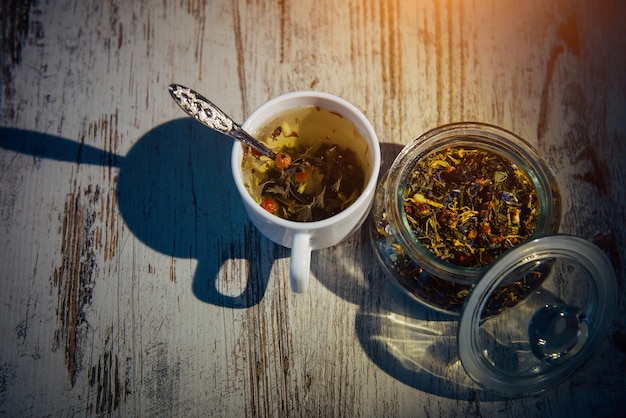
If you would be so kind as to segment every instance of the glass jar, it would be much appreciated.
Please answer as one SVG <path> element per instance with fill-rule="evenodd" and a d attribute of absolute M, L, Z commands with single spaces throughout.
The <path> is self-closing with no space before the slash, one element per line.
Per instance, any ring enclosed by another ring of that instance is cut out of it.
<path fill-rule="evenodd" d="M 458 315 L 471 288 L 502 252 L 525 241 L 558 232 L 561 216 L 559 190 L 552 172 L 533 147 L 520 137 L 496 126 L 478 123 L 457 123 L 439 127 L 420 136 L 403 149 L 378 187 L 371 215 L 371 239 L 378 257 L 385 269 L 410 296 L 434 309 Z M 534 274 L 504 286 L 490 302 L 489 313 L 496 314 L 520 301 L 537 286 L 542 276 Z M 519 235 L 519 229 L 524 229 L 525 234 Z"/>
<path fill-rule="evenodd" d="M 524 396 L 540 392 L 561 382 L 590 358 L 608 332 L 617 302 L 617 279 L 608 256 L 594 244 L 580 237 L 556 234 L 560 223 L 560 202 L 557 184 L 549 168 L 532 147 L 516 135 L 494 126 L 475 123 L 461 123 L 442 126 L 420 136 L 401 151 L 377 190 L 370 218 L 370 234 L 377 256 L 396 283 L 418 301 L 434 309 L 459 316 L 457 336 L 458 357 L 467 374 L 483 388 L 507 396 Z"/>

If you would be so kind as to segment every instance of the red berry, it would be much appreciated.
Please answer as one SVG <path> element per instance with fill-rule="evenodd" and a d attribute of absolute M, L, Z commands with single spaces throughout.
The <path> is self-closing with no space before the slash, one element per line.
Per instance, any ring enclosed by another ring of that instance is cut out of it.
<path fill-rule="evenodd" d="M 278 203 L 274 200 L 270 198 L 264 198 L 262 202 L 261 203 L 261 207 L 267 211 L 272 214 L 276 214 L 278 211 L 279 207 Z"/>

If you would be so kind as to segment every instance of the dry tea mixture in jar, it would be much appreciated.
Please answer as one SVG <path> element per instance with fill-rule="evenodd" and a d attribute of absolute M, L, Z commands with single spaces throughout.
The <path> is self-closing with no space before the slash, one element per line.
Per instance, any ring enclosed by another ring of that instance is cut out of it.
<path fill-rule="evenodd" d="M 276 160 L 261 156 L 249 147 L 245 148 L 242 163 L 245 185 L 252 197 L 267 211 L 287 220 L 303 222 L 314 222 L 328 218 L 346 209 L 360 196 L 367 181 L 365 168 L 372 165 L 366 141 L 352 122 L 340 114 L 321 107 L 308 106 L 292 110 L 281 115 L 254 136 L 279 155 Z"/>
<path fill-rule="evenodd" d="M 444 126 L 425 133 L 404 148 L 398 156 L 378 189 L 372 212 L 371 238 L 380 261 L 397 283 L 417 300 L 437 310 L 458 315 L 471 288 L 491 264 L 508 250 L 528 240 L 556 233 L 560 223 L 560 208 L 559 191 L 551 171 L 532 147 L 514 134 L 494 126 L 475 123 L 463 123 Z M 521 301 L 540 284 L 549 268 L 548 264 L 502 287 L 488 303 L 487 315 L 495 315 Z"/>

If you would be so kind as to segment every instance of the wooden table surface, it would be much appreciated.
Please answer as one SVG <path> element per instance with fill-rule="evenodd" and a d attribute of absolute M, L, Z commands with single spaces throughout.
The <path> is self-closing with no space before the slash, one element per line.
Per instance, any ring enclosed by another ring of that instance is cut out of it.
<path fill-rule="evenodd" d="M 626 150 L 626 8 L 621 1 L 416 0 L 340 1 L 61 0 L 49 1 L 6 0 L 2 4 L 2 84 L 0 106 L 0 416 L 398 416 L 620 416 L 626 406 L 626 303 L 623 295 L 626 236 L 624 157 Z M 536 146 L 555 170 L 564 200 L 561 231 L 593 239 L 610 255 L 619 279 L 620 300 L 610 334 L 589 363 L 562 384 L 539 395 L 507 400 L 482 391 L 467 378 L 457 358 L 455 319 L 419 306 L 397 290 L 378 266 L 364 228 L 338 246 L 312 253 L 312 280 L 307 294 L 291 294 L 288 282 L 289 251 L 262 237 L 248 220 L 230 174 L 230 142 L 185 117 L 166 92 L 171 81 L 198 89 L 239 121 L 273 96 L 296 90 L 322 90 L 345 98 L 366 113 L 379 137 L 386 166 L 403 145 L 427 130 L 448 122 L 474 120 L 495 124 L 517 133 Z"/>

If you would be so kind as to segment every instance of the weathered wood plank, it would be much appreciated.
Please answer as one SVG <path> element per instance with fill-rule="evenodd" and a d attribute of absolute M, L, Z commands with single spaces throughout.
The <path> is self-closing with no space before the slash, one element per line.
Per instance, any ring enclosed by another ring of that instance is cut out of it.
<path fill-rule="evenodd" d="M 403 145 L 429 128 L 452 121 L 475 120 L 496 124 L 518 133 L 537 146 L 555 170 L 563 196 L 563 231 L 591 238 L 601 232 L 600 243 L 613 259 L 623 292 L 626 228 L 623 156 L 626 150 L 626 41 L 625 12 L 619 2 L 533 1 L 289 1 L 77 1 L 7 1 L 2 7 L 2 86 L 0 113 L 0 415 L 269 416 L 620 416 L 626 394 L 625 303 L 622 296 L 611 336 L 588 365 L 558 388 L 536 396 L 508 401 L 484 393 L 468 380 L 457 359 L 454 320 L 415 305 L 382 276 L 363 229 L 335 248 L 314 252 L 310 292 L 294 296 L 288 287 L 288 251 L 264 239 L 248 221 L 230 180 L 230 142 L 187 120 L 170 99 L 165 87 L 173 81 L 197 88 L 239 121 L 271 97 L 288 91 L 314 89 L 341 95 L 364 111 L 377 130 L 387 165 Z"/>

